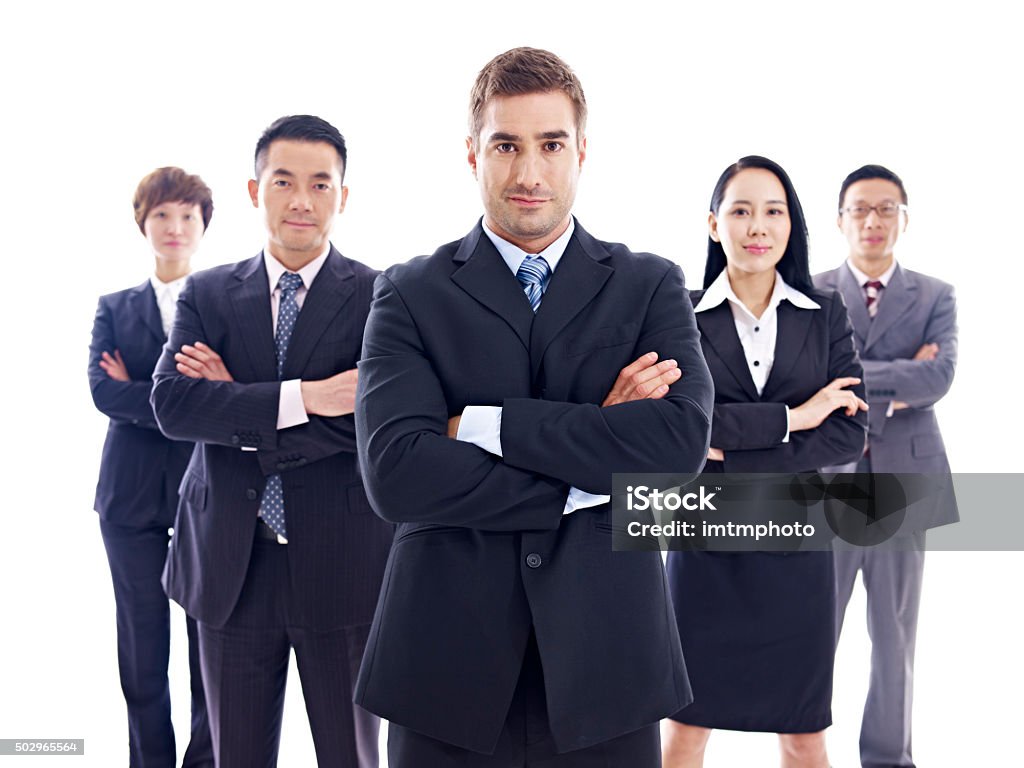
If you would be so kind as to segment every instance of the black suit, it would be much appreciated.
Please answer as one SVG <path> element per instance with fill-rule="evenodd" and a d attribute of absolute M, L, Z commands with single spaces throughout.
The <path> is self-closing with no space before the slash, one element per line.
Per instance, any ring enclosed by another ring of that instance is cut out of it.
<path fill-rule="evenodd" d="M 130 761 L 132 766 L 175 766 L 175 741 L 170 715 L 170 697 L 167 673 L 169 653 L 169 605 L 160 582 L 178 498 L 177 490 L 193 447 L 192 443 L 168 439 L 159 432 L 149 399 L 152 372 L 166 338 L 153 289 L 148 279 L 143 285 L 101 297 L 94 322 L 88 371 L 93 402 L 110 420 L 102 456 L 94 506 L 100 517 L 101 531 L 111 571 L 117 610 L 118 659 L 121 684 L 128 705 Z M 192 733 L 183 766 L 212 765 L 212 755 L 193 619 L 187 618 L 192 700 Z M 100 366 L 103 351 L 112 354 L 118 349 L 132 381 L 113 380 Z"/>
<path fill-rule="evenodd" d="M 610 494 L 612 472 L 696 471 L 707 451 L 711 386 L 680 269 L 666 260 L 596 240 L 577 225 L 535 317 L 520 285 L 478 225 L 466 238 L 386 272 L 377 282 L 360 364 L 356 419 L 364 477 L 374 509 L 385 519 L 400 523 L 357 688 L 356 701 L 401 727 L 478 754 L 495 751 L 532 635 L 542 661 L 550 730 L 558 753 L 582 749 L 648 726 L 689 701 L 690 694 L 659 553 L 612 553 L 608 504 L 562 515 L 570 484 L 590 493 Z M 678 361 L 684 375 L 664 398 L 598 408 L 622 368 L 651 349 Z M 446 436 L 447 419 L 470 405 L 500 405 L 503 459 Z"/>
<path fill-rule="evenodd" d="M 360 479 L 352 415 L 333 418 L 311 416 L 307 424 L 277 431 L 279 391 L 268 280 L 262 254 L 253 259 L 195 274 L 179 298 L 175 327 L 154 375 L 153 403 L 161 429 L 171 436 L 196 440 L 198 445 L 183 482 L 176 531 L 164 577 L 168 594 L 199 620 L 214 736 L 223 765 L 254 765 L 275 760 L 289 645 L 295 649 L 320 765 L 352 765 L 355 760 L 350 690 L 377 595 L 393 529 L 371 514 Z M 375 271 L 332 250 L 307 293 L 292 334 L 282 379 L 320 380 L 356 366 Z M 257 515 L 267 475 L 281 474 L 289 539 L 285 546 L 256 537 Z M 173 353 L 199 339 L 219 352 L 235 381 L 219 382 L 187 378 L 176 371 Z M 251 682 L 230 678 L 230 670 L 251 663 Z"/>
<path fill-rule="evenodd" d="M 834 578 L 830 552 L 732 552 L 673 551 L 668 554 L 668 573 L 683 648 L 690 666 L 695 701 L 672 719 L 702 727 L 785 733 L 819 731 L 830 725 L 834 634 Z M 863 411 L 849 418 L 841 408 L 831 413 L 817 428 L 792 432 L 783 444 L 787 428 L 786 407 L 796 408 L 837 377 L 863 377 L 844 303 L 835 291 L 804 291 L 820 308 L 797 307 L 786 299 L 778 304 L 774 363 L 761 394 L 757 392 L 728 300 L 696 314 L 703 351 L 714 381 L 715 393 L 711 445 L 724 451 L 724 462 L 709 462 L 704 472 L 787 473 L 813 471 L 821 464 L 855 459 L 863 450 L 867 418 Z M 699 304 L 703 290 L 691 294 L 695 306 Z M 850 388 L 863 398 L 864 384 Z M 806 510 L 794 504 L 794 514 L 799 518 Z"/>

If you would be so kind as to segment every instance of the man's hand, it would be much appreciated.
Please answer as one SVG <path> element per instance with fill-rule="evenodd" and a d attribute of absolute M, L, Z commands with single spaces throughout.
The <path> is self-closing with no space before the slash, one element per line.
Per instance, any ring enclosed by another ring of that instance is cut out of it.
<path fill-rule="evenodd" d="M 924 343 L 917 351 L 911 360 L 918 361 L 931 361 L 936 359 L 940 349 L 938 344 L 934 343 Z M 893 401 L 891 407 L 893 412 L 909 408 L 909 404 L 903 401 Z"/>
<path fill-rule="evenodd" d="M 853 416 L 859 411 L 868 411 L 869 405 L 852 392 L 844 388 L 859 384 L 861 379 L 854 377 L 841 377 L 834 380 L 820 390 L 803 404 L 790 410 L 790 431 L 793 432 L 816 428 L 834 411 L 839 408 L 844 408 L 847 416 Z"/>
<path fill-rule="evenodd" d="M 708 460 L 715 461 L 724 461 L 724 452 L 720 449 L 712 447 L 709 447 L 707 457 Z"/>
<path fill-rule="evenodd" d="M 651 352 L 642 356 L 628 366 L 622 369 L 601 407 L 644 399 L 659 399 L 669 392 L 669 386 L 680 378 L 682 374 L 676 361 L 671 359 L 657 363 L 658 356 L 656 352 Z"/>
<path fill-rule="evenodd" d="M 461 419 L 461 415 L 462 414 L 449 418 L 447 432 L 447 436 L 453 439 L 457 439 L 457 436 Z"/>
<path fill-rule="evenodd" d="M 99 365 L 110 378 L 117 381 L 125 382 L 129 382 L 130 378 L 125 364 L 120 354 L 119 350 L 115 349 L 113 355 L 103 351 Z"/>
<path fill-rule="evenodd" d="M 198 342 L 194 345 L 183 345 L 180 352 L 175 354 L 176 366 L 179 373 L 191 378 L 201 378 L 212 381 L 225 381 L 230 382 L 234 380 L 219 354 L 202 342 Z"/>
<path fill-rule="evenodd" d="M 357 383 L 357 369 L 350 369 L 326 379 L 315 381 L 302 381 L 300 387 L 306 414 L 333 417 L 350 414 L 354 412 Z"/>

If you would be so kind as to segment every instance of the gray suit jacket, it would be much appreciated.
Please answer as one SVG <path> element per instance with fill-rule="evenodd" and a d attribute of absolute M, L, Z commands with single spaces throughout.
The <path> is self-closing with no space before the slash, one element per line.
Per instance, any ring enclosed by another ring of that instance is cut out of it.
<path fill-rule="evenodd" d="M 949 475 L 950 470 L 933 405 L 948 392 L 954 376 L 957 354 L 956 304 L 953 287 L 935 278 L 897 266 L 889 283 L 882 294 L 877 315 L 873 320 L 868 315 L 863 292 L 846 263 L 837 268 L 817 275 L 813 279 L 817 287 L 838 289 L 843 295 L 854 331 L 854 338 L 863 366 L 868 401 L 870 405 L 868 441 L 873 472 Z M 959 520 L 954 496 L 951 492 L 940 497 L 916 527 L 933 527 Z M 915 352 L 925 343 L 936 343 L 940 347 L 937 359 L 930 361 L 914 361 Z M 906 402 L 910 407 L 886 415 L 892 401 Z M 841 467 L 825 467 L 823 471 L 853 471 L 852 464 Z"/>

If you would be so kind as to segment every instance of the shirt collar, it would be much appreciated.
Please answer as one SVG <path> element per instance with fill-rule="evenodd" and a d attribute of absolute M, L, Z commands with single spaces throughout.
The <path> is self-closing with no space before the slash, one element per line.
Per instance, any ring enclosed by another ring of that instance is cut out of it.
<path fill-rule="evenodd" d="M 154 291 L 158 297 L 163 295 L 168 292 L 173 296 L 179 294 L 187 279 L 188 275 L 176 279 L 169 282 L 164 282 L 154 275 L 150 275 L 150 283 Z"/>
<path fill-rule="evenodd" d="M 748 314 L 752 314 L 735 294 L 728 278 L 728 271 L 724 269 L 706 291 L 694 309 L 695 313 L 715 308 L 724 301 L 728 300 Z M 776 269 L 773 290 L 768 304 L 769 308 L 775 307 L 783 300 L 789 300 L 794 306 L 805 309 L 821 309 L 820 305 L 798 290 L 788 285 Z"/>
<path fill-rule="evenodd" d="M 852 274 L 861 288 L 863 288 L 865 283 L 872 279 L 856 267 L 851 259 L 847 259 L 847 264 Z M 896 259 L 894 258 L 889 268 L 876 279 L 882 283 L 883 287 L 887 287 L 893 275 L 897 265 Z"/>
<path fill-rule="evenodd" d="M 482 219 L 482 224 L 484 232 L 495 247 L 513 274 L 517 273 L 521 264 L 527 256 L 543 257 L 553 273 L 566 249 L 575 227 L 574 217 L 570 217 L 570 221 L 566 231 L 539 254 L 528 254 L 517 246 L 505 240 L 495 233 L 487 226 L 486 221 Z"/>
<path fill-rule="evenodd" d="M 307 264 L 297 272 L 302 279 L 304 287 L 309 290 L 314 280 L 323 266 L 331 249 L 331 245 L 329 241 L 326 248 L 318 257 Z M 280 278 L 288 269 L 274 257 L 270 253 L 266 247 L 263 251 L 264 262 L 268 277 L 270 291 L 271 295 L 278 286 Z"/>

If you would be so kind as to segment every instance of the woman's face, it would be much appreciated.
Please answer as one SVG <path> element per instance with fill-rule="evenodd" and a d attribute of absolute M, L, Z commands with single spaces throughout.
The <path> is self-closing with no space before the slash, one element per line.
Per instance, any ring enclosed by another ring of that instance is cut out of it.
<path fill-rule="evenodd" d="M 774 270 L 786 250 L 791 230 L 791 224 L 785 191 L 779 179 L 769 170 L 750 167 L 737 173 L 728 184 L 717 214 L 709 213 L 709 232 L 712 239 L 722 244 L 731 274 L 735 269 L 750 275 Z"/>
<path fill-rule="evenodd" d="M 180 202 L 164 202 L 150 210 L 144 222 L 145 235 L 157 258 L 173 262 L 188 261 L 197 249 L 204 232 L 204 227 L 201 208 L 199 204 Z"/>

